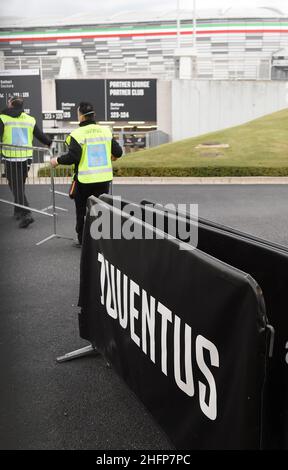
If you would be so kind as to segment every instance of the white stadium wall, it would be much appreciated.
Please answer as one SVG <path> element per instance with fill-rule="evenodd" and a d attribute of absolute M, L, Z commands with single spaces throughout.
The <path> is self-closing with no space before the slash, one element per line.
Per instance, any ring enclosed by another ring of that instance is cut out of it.
<path fill-rule="evenodd" d="M 288 107 L 288 82 L 284 81 L 217 81 L 173 80 L 171 94 L 171 140 L 175 141 L 219 130 L 238 125 L 265 115 Z"/>
<path fill-rule="evenodd" d="M 157 124 L 158 130 L 164 131 L 168 135 L 171 141 L 172 131 L 172 81 L 157 80 Z"/>

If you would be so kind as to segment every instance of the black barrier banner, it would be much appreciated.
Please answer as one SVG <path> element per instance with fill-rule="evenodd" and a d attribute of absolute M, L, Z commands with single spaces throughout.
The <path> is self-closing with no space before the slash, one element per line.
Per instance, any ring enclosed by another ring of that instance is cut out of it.
<path fill-rule="evenodd" d="M 99 222 L 99 214 L 108 212 L 111 230 L 132 223 L 127 214 L 93 197 L 89 199 L 81 261 L 80 298 L 81 313 L 79 317 L 80 335 L 96 345 L 149 410 L 178 449 L 257 449 L 261 447 L 261 417 L 267 337 L 265 310 L 260 289 L 250 276 L 199 251 L 180 251 L 178 240 L 158 239 L 95 239 Z M 155 229 L 134 217 L 132 224 L 139 230 L 154 233 Z"/>
<path fill-rule="evenodd" d="M 18 71 L 0 71 L 0 109 L 2 110 L 7 107 L 8 99 L 11 97 L 19 97 L 24 99 L 24 111 L 29 114 L 35 117 L 38 126 L 42 129 L 42 108 L 41 85 L 40 75 L 38 70 L 23 70 Z"/>
<path fill-rule="evenodd" d="M 250 274 L 257 282 L 262 289 L 266 305 L 268 319 L 275 331 L 273 354 L 268 363 L 267 380 L 265 391 L 265 419 L 263 425 L 263 444 L 264 448 L 288 449 L 288 326 L 287 301 L 288 273 L 288 257 L 287 248 L 232 229 L 224 230 L 225 226 L 219 226 L 215 223 L 199 218 L 198 229 L 198 249 Z M 156 204 L 154 210 L 146 206 L 146 211 L 162 211 L 161 206 Z M 168 219 L 166 219 L 165 230 L 169 229 Z M 193 224 L 188 215 L 186 221 Z M 105 196 L 104 201 L 109 202 L 109 198 Z M 176 217 L 171 211 L 169 217 Z M 129 202 L 122 202 L 123 206 Z M 110 198 L 110 203 L 114 202 Z"/>

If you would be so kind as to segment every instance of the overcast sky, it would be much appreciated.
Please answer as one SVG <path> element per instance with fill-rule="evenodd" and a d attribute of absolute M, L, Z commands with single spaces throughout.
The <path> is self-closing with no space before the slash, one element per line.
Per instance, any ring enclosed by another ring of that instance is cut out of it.
<path fill-rule="evenodd" d="M 25 17 L 39 17 L 48 15 L 62 18 L 66 16 L 85 13 L 92 13 L 97 14 L 101 17 L 118 13 L 128 10 L 135 10 L 139 12 L 142 10 L 148 10 L 152 11 L 159 10 L 169 10 L 177 8 L 177 3 L 179 3 L 181 9 L 193 9 L 193 0 L 95 0 L 0 0 L 0 16 Z M 235 8 L 248 7 L 270 6 L 275 8 L 279 8 L 288 13 L 288 0 L 196 0 L 196 4 L 199 9 L 212 8 L 226 8 L 234 6 Z"/>

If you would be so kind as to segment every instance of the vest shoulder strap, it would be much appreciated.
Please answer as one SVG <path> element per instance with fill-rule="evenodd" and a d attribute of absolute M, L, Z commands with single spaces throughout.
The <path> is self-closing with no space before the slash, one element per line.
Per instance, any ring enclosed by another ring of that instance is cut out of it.
<path fill-rule="evenodd" d="M 80 127 L 72 131 L 70 135 L 72 137 L 80 144 L 84 144 L 86 140 L 93 139 L 98 140 L 112 139 L 112 134 L 110 129 L 106 127 L 98 125 L 93 124 L 85 126 L 81 127 Z"/>

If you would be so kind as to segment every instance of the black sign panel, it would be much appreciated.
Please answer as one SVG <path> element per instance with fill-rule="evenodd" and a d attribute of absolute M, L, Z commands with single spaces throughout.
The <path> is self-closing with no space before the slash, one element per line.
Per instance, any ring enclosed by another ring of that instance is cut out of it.
<path fill-rule="evenodd" d="M 141 79 L 121 80 L 73 79 L 60 79 L 56 81 L 56 92 L 57 108 L 64 111 L 64 120 L 77 121 L 77 116 L 76 107 L 82 101 L 87 101 L 92 103 L 95 107 L 97 121 L 113 120 L 114 121 L 143 121 L 156 122 L 157 118 L 156 113 L 156 79 L 140 80 Z"/>
<path fill-rule="evenodd" d="M 106 120 L 105 99 L 105 80 L 89 79 L 60 79 L 56 81 L 56 101 L 57 109 L 63 110 L 63 120 L 74 121 L 78 121 L 77 112 L 77 107 L 80 102 L 89 102 L 94 105 L 94 107 L 96 114 L 96 120 L 99 121 Z"/>
<path fill-rule="evenodd" d="M 26 71 L 16 71 L 10 72 L 0 71 L 0 109 L 2 110 L 7 107 L 8 98 L 12 96 L 24 98 L 24 111 L 35 118 L 38 126 L 42 129 L 42 107 L 41 86 L 41 82 L 39 73 L 31 73 L 31 71 Z"/>
<path fill-rule="evenodd" d="M 199 251 L 180 251 L 178 240 L 158 239 L 94 239 L 91 235 L 97 218 L 90 209 L 108 210 L 111 227 L 123 227 L 129 218 L 124 213 L 94 198 L 90 198 L 85 227 L 81 262 L 80 299 L 81 312 L 79 319 L 81 337 L 93 342 L 147 407 L 178 449 L 258 449 L 261 445 L 261 423 L 262 395 L 265 375 L 266 329 L 265 313 L 260 290 L 251 277 Z M 134 224 L 143 232 L 144 222 L 135 220 Z M 153 228 L 146 224 L 145 232 L 154 233 Z"/>
<path fill-rule="evenodd" d="M 107 80 L 107 114 L 108 120 L 141 121 L 149 121 L 156 122 L 156 79 L 151 80 L 130 79 L 132 80 Z"/>

